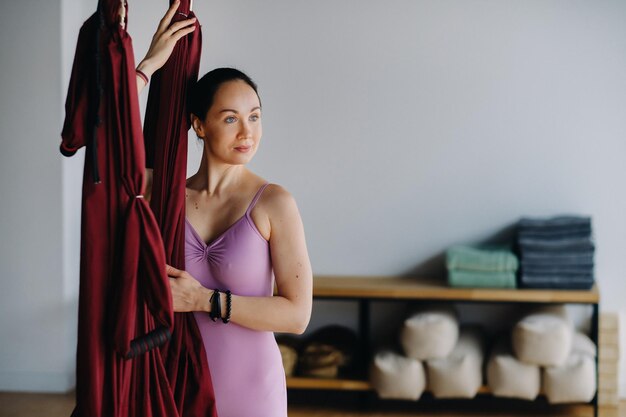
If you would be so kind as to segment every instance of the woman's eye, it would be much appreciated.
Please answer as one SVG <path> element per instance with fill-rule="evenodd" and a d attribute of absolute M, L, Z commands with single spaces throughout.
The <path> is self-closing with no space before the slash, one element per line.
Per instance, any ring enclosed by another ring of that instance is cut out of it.
<path fill-rule="evenodd" d="M 237 120 L 236 117 L 232 116 L 230 116 L 225 119 L 226 124 L 227 123 L 233 123 Z"/>
<path fill-rule="evenodd" d="M 259 120 L 260 116 L 258 115 L 251 115 L 249 119 L 251 121 L 255 121 Z"/>

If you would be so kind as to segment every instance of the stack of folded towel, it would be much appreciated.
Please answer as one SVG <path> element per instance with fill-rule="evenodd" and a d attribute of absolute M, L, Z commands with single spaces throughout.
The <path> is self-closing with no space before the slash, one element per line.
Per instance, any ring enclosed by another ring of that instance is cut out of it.
<path fill-rule="evenodd" d="M 504 248 L 482 248 L 466 246 L 453 246 L 446 252 L 446 265 L 448 272 L 448 282 L 450 286 L 455 287 L 507 288 L 516 288 L 516 274 L 518 267 L 517 257 L 509 250 Z"/>
<path fill-rule="evenodd" d="M 520 255 L 521 266 L 520 285 L 527 288 L 590 289 L 594 283 L 594 249 L 590 217 L 561 216 L 547 219 L 534 219 L 524 218 L 519 221 L 517 242 Z"/>

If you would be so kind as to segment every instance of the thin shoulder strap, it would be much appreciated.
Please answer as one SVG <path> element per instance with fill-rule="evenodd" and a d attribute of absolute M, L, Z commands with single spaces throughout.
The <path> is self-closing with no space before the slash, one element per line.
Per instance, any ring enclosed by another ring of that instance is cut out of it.
<path fill-rule="evenodd" d="M 265 189 L 269 184 L 270 183 L 266 183 L 260 187 L 246 211 L 246 215 L 249 215 L 252 210 L 261 196 L 261 195 Z"/>

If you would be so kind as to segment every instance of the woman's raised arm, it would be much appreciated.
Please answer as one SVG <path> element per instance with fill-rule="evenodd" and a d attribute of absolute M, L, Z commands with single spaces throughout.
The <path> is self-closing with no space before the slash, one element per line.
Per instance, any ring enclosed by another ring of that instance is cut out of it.
<path fill-rule="evenodd" d="M 154 72 L 163 66 L 169 58 L 177 41 L 195 30 L 195 17 L 170 24 L 177 11 L 181 1 L 173 3 L 159 23 L 158 27 L 152 39 L 149 49 L 144 58 L 136 68 L 150 78 Z M 143 78 L 138 74 L 136 77 L 138 93 L 140 93 L 147 84 Z"/>

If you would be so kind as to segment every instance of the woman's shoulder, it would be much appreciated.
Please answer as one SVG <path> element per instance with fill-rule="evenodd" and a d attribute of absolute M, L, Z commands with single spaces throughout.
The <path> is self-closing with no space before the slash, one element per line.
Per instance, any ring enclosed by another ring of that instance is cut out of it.
<path fill-rule="evenodd" d="M 279 184 L 273 183 L 262 177 L 252 172 L 248 171 L 249 178 L 246 180 L 258 189 L 265 187 L 259 199 L 258 204 L 261 205 L 278 205 L 285 204 L 294 198 L 287 189 Z"/>
<path fill-rule="evenodd" d="M 259 200 L 258 204 L 262 210 L 271 218 L 281 217 L 289 213 L 297 210 L 295 199 L 291 193 L 284 187 L 275 183 L 268 183 Z"/>
<path fill-rule="evenodd" d="M 268 182 L 266 187 L 261 197 L 261 198 L 266 205 L 277 206 L 281 206 L 290 203 L 295 200 L 293 196 L 284 186 L 274 183 L 270 183 Z"/>
<path fill-rule="evenodd" d="M 272 235 L 280 233 L 285 227 L 295 223 L 299 217 L 299 213 L 294 199 L 290 192 L 283 186 L 265 181 L 261 187 L 265 187 L 254 209 L 251 214 L 253 220 L 262 236 L 269 241 Z"/>

